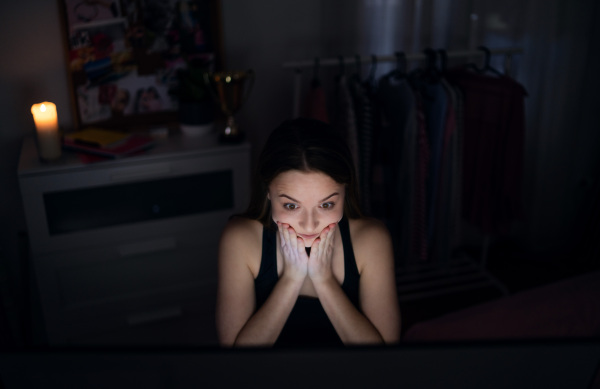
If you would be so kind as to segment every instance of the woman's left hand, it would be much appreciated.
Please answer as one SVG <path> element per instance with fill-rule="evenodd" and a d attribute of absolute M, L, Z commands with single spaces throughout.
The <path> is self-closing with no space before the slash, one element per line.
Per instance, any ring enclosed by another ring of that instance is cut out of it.
<path fill-rule="evenodd" d="M 320 282 L 328 280 L 333 277 L 332 264 L 334 241 L 337 223 L 332 223 L 323 230 L 318 238 L 313 243 L 311 247 L 310 256 L 308 262 L 308 275 L 313 282 Z"/>

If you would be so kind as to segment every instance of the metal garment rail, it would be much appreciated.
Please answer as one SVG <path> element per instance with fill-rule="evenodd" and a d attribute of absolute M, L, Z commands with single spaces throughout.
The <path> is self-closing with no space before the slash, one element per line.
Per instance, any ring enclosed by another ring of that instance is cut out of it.
<path fill-rule="evenodd" d="M 300 110 L 301 91 L 302 81 L 302 70 L 308 68 L 313 68 L 315 65 L 315 59 L 310 60 L 304 60 L 287 62 L 283 64 L 283 69 L 290 69 L 294 71 L 294 77 L 292 117 L 298 117 Z M 514 47 L 510 48 L 503 48 L 489 49 L 490 55 L 505 55 L 504 70 L 506 75 L 510 75 L 512 56 L 523 52 L 522 48 Z M 343 65 L 353 65 L 357 63 L 357 56 L 350 57 L 341 57 L 318 58 L 320 67 L 330 67 Z M 457 59 L 468 58 L 472 60 L 483 58 L 486 54 L 484 50 L 468 50 L 446 51 L 447 59 Z M 423 52 L 417 52 L 413 53 L 404 53 L 406 61 L 425 61 L 429 57 Z M 387 55 L 375 56 L 376 63 L 396 62 L 398 57 L 395 55 Z M 361 63 L 371 63 L 373 59 L 372 56 L 360 56 L 358 60 Z"/>
<path fill-rule="evenodd" d="M 398 295 L 401 302 L 422 299 L 434 296 L 493 286 L 506 296 L 509 292 L 504 284 L 494 277 L 487 269 L 487 261 L 490 236 L 485 234 L 482 239 L 482 246 L 479 261 L 463 256 L 443 264 L 430 263 L 397 269 L 396 277 L 398 288 Z M 503 74 L 511 76 L 512 55 L 524 53 L 521 47 L 510 47 L 508 48 L 486 49 L 450 51 L 446 51 L 446 59 L 467 59 L 471 61 L 482 59 L 489 53 L 490 56 L 499 55 L 505 55 Z M 289 61 L 283 64 L 284 69 L 294 70 L 293 105 L 293 117 L 299 117 L 300 107 L 302 79 L 302 69 L 314 68 L 316 60 Z M 395 54 L 379 56 L 364 56 L 318 58 L 318 66 L 329 66 L 354 65 L 358 63 L 371 63 L 374 59 L 377 63 L 396 62 L 399 58 Z M 403 54 L 406 61 L 426 61 L 429 57 L 423 52 Z"/>

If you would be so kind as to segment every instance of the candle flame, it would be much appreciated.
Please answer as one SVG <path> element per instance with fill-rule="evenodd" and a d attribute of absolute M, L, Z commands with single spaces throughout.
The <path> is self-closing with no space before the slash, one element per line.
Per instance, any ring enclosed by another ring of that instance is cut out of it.
<path fill-rule="evenodd" d="M 41 112 L 45 112 L 46 111 L 46 107 L 45 104 L 41 104 L 40 109 Z"/>

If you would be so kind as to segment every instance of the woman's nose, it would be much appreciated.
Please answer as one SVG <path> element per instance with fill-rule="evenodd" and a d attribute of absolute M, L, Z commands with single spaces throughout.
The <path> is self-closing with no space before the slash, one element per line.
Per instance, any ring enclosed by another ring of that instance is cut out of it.
<path fill-rule="evenodd" d="M 315 233 L 318 229 L 319 224 L 318 215 L 315 211 L 308 211 L 304 213 L 302 218 L 300 222 L 300 226 L 306 231 L 303 233 L 310 234 Z"/>

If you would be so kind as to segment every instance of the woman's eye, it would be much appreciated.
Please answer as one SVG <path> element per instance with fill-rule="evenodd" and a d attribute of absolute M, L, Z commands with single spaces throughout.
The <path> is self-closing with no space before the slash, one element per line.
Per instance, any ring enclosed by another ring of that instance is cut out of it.
<path fill-rule="evenodd" d="M 330 209 L 334 207 L 335 203 L 331 202 L 328 202 L 321 205 L 321 207 L 325 209 Z"/>
<path fill-rule="evenodd" d="M 285 205 L 284 203 L 284 208 L 288 210 L 292 211 L 296 209 L 297 209 L 297 205 L 292 203 L 286 203 Z"/>

